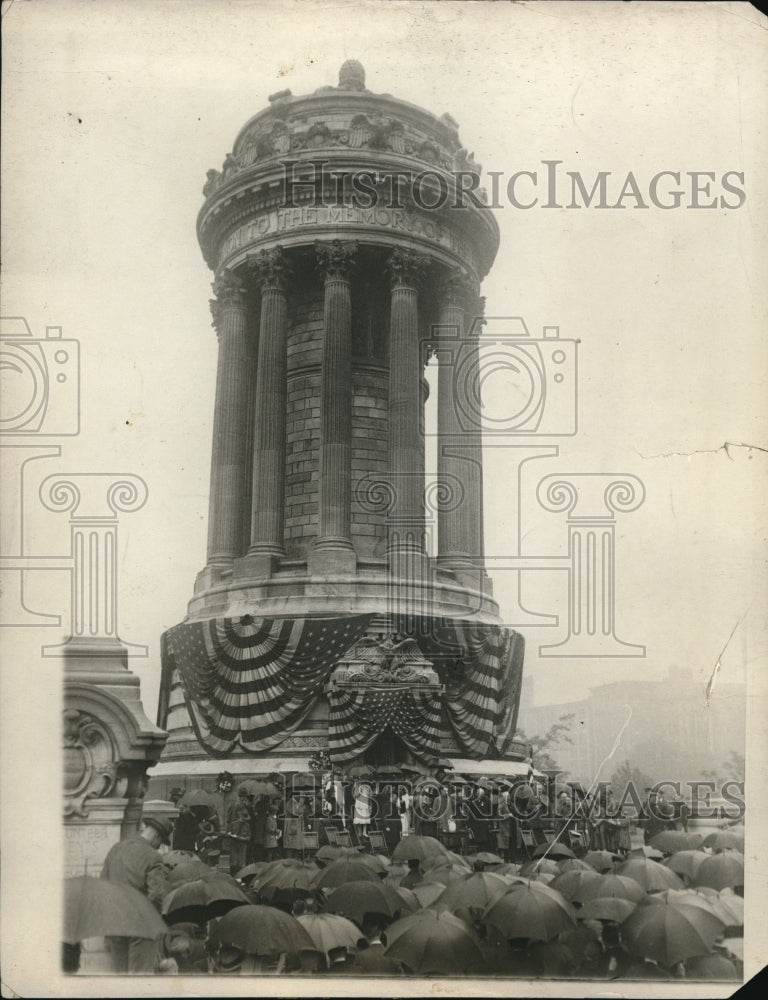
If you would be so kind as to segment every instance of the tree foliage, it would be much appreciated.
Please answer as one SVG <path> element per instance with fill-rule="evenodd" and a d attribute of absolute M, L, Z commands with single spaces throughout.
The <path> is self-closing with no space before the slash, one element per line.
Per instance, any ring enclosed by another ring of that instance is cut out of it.
<path fill-rule="evenodd" d="M 533 751 L 533 764 L 539 771 L 560 771 L 565 774 L 569 773 L 562 768 L 557 761 L 555 754 L 557 747 L 563 744 L 572 744 L 573 740 L 570 734 L 575 718 L 575 713 L 566 713 L 559 716 L 556 722 L 551 725 L 543 734 L 537 734 L 529 736 L 519 729 L 515 736 L 515 740 L 529 743 Z"/>

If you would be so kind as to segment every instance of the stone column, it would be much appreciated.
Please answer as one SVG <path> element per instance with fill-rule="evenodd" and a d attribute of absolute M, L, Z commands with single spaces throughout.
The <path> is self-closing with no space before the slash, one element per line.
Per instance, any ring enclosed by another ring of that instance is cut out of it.
<path fill-rule="evenodd" d="M 247 466 L 246 439 L 246 406 L 248 393 L 247 374 L 247 321 L 245 288 L 240 279 L 230 272 L 223 272 L 212 285 L 216 298 L 211 301 L 212 316 L 219 342 L 210 487 L 207 559 L 208 569 L 231 567 L 234 559 L 241 556 L 241 527 L 246 490 L 245 471 Z"/>
<path fill-rule="evenodd" d="M 260 325 L 255 403 L 251 541 L 247 558 L 248 571 L 257 575 L 269 575 L 276 569 L 279 558 L 285 554 L 283 542 L 284 533 L 287 367 L 287 301 L 286 296 L 287 266 L 282 248 L 261 251 L 256 257 L 254 270 L 261 289 Z"/>
<path fill-rule="evenodd" d="M 424 453 L 421 429 L 422 365 L 419 337 L 418 284 L 429 264 L 428 258 L 408 250 L 392 251 L 389 262 L 391 289 L 389 356 L 389 452 L 391 501 L 388 522 L 388 554 L 391 588 L 391 612 L 396 615 L 421 615 L 429 612 L 423 605 L 427 595 L 427 587 L 424 536 Z"/>
<path fill-rule="evenodd" d="M 482 567 L 483 548 L 482 499 L 482 443 L 479 411 L 461 406 L 469 385 L 479 393 L 478 324 L 471 325 L 478 311 L 477 287 L 464 275 L 456 271 L 448 276 L 441 288 L 438 388 L 438 473 L 442 502 L 438 514 L 438 564 L 467 577 L 466 584 L 480 586 L 481 578 L 476 571 Z"/>
<path fill-rule="evenodd" d="M 351 434 L 352 412 L 351 315 L 351 283 L 350 276 L 357 245 L 335 240 L 329 243 L 315 244 L 319 267 L 324 276 L 324 325 L 320 412 L 319 508 L 318 538 L 308 557 L 309 571 L 313 574 L 344 572 L 355 573 L 356 560 L 351 538 Z"/>

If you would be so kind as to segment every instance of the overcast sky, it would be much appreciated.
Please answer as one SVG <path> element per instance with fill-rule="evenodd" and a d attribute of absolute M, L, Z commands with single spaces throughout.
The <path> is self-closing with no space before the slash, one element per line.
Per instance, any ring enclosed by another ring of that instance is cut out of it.
<path fill-rule="evenodd" d="M 753 677 L 766 652 L 766 422 L 766 92 L 765 23 L 747 4 L 282 3 L 212 0 L 39 1 L 4 5 L 3 315 L 25 316 L 37 337 L 51 324 L 81 343 L 82 429 L 78 437 L 59 440 L 63 455 L 38 462 L 39 478 L 54 472 L 134 473 L 150 487 L 147 505 L 119 523 L 120 635 L 150 648 L 148 658 L 134 660 L 148 716 L 156 712 L 161 631 L 183 619 L 196 574 L 204 565 L 216 347 L 208 309 L 211 277 L 196 244 L 195 222 L 207 169 L 220 166 L 241 126 L 280 88 L 300 95 L 334 82 L 345 58 L 364 62 L 368 86 L 456 118 L 463 143 L 489 171 L 543 171 L 542 160 L 561 160 L 563 171 L 579 171 L 590 187 L 598 171 L 611 172 L 611 192 L 632 170 L 642 192 L 660 170 L 682 172 L 683 208 L 613 209 L 500 209 L 501 250 L 483 288 L 489 316 L 522 316 L 533 334 L 550 324 L 580 343 L 580 431 L 558 441 L 560 455 L 532 463 L 520 507 L 524 555 L 565 555 L 567 535 L 563 514 L 545 514 L 535 502 L 535 482 L 547 473 L 633 473 L 646 485 L 644 506 L 617 518 L 616 631 L 624 641 L 646 645 L 646 658 L 594 660 L 539 657 L 538 643 L 562 640 L 567 598 L 563 573 L 530 573 L 523 582 L 524 604 L 533 611 L 561 615 L 561 628 L 526 629 L 526 667 L 540 703 L 584 696 L 590 686 L 616 678 L 663 678 L 669 669 L 687 666 L 704 686 L 731 631 L 739 623 L 722 661 L 721 681 Z M 58 733 L 59 665 L 39 655 L 40 644 L 60 640 L 62 629 L 3 629 L 3 700 L 7 752 L 5 815 L 32 817 L 37 802 L 59 802 L 57 769 L 31 781 L 40 732 Z M 487 552 L 508 556 L 518 513 L 510 450 L 495 447 L 486 458 Z M 25 551 L 42 556 L 67 554 L 67 517 L 41 511 L 35 499 L 36 480 L 25 497 Z M 744 173 L 742 207 L 692 210 L 689 171 L 714 171 L 713 195 L 723 195 L 723 173 Z M 66 573 L 28 574 L 27 606 L 69 616 Z M 494 572 L 502 615 L 509 624 L 514 591 L 510 573 Z M 27 850 L 56 852 L 56 842 L 31 823 L 23 833 Z M 15 509 L 6 483 L 4 513 Z"/>

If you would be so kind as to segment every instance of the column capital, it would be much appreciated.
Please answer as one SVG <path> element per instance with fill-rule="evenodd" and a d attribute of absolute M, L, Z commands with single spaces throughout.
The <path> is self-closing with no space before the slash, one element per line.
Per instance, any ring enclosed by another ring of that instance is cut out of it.
<path fill-rule="evenodd" d="M 246 259 L 246 264 L 259 284 L 262 291 L 272 289 L 284 291 L 291 272 L 285 252 L 280 245 L 271 249 L 265 249 L 253 254 L 249 254 Z"/>
<path fill-rule="evenodd" d="M 440 301 L 443 306 L 459 308 L 468 313 L 477 311 L 477 303 L 479 299 L 479 283 L 462 270 L 455 268 L 444 272 L 439 283 L 439 291 Z"/>
<path fill-rule="evenodd" d="M 318 269 L 326 280 L 332 279 L 343 280 L 348 280 L 355 264 L 355 260 L 359 247 L 358 243 L 354 241 L 342 241 L 337 239 L 332 241 L 314 243 Z"/>
<path fill-rule="evenodd" d="M 227 308 L 243 308 L 245 304 L 245 286 L 241 279 L 233 272 L 226 269 L 217 274 L 211 286 L 215 297 L 209 301 L 212 319 L 212 324 L 219 335 L 221 327 L 223 310 Z"/>
<path fill-rule="evenodd" d="M 387 262 L 387 269 L 392 287 L 403 286 L 416 287 L 423 279 L 431 264 L 431 260 L 427 255 L 418 253 L 408 249 L 398 248 L 391 253 Z"/>

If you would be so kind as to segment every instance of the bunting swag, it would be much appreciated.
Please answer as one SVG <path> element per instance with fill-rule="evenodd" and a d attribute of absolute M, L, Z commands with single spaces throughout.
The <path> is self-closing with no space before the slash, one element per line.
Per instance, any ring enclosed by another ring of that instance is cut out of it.
<path fill-rule="evenodd" d="M 427 762 L 432 762 L 439 756 L 441 732 L 441 707 L 439 690 L 411 688 L 391 689 L 357 687 L 353 688 L 331 687 L 328 694 L 330 708 L 329 729 L 329 752 L 332 760 L 341 763 L 352 759 L 363 753 L 388 727 L 415 756 Z"/>
<path fill-rule="evenodd" d="M 250 752 L 272 749 L 299 726 L 321 694 L 329 672 L 341 655 L 364 634 L 372 614 L 331 619 L 225 618 L 177 625 L 164 635 L 164 652 L 178 671 L 186 703 L 198 740 L 211 755 L 229 754 L 238 744 Z"/>
<path fill-rule="evenodd" d="M 415 635 L 421 651 L 434 665 L 446 686 L 444 698 L 445 713 L 462 750 L 471 757 L 486 757 L 494 744 L 500 748 L 504 735 L 512 735 L 516 721 L 524 654 L 523 636 L 501 626 L 448 619 L 436 619 L 431 624 L 431 628 Z"/>

